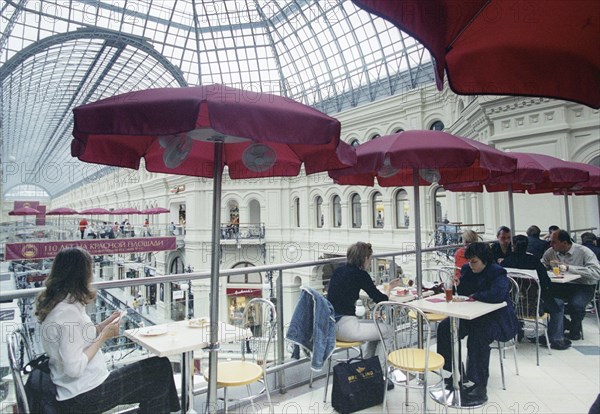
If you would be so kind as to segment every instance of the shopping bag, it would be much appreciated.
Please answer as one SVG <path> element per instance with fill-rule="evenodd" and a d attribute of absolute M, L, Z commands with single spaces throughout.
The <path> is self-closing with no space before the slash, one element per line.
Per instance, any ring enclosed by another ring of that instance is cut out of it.
<path fill-rule="evenodd" d="M 354 358 L 347 361 L 338 363 L 333 369 L 332 405 L 334 409 L 343 414 L 350 413 L 368 408 L 383 403 L 385 383 L 379 359 L 376 355 L 368 359 Z"/>

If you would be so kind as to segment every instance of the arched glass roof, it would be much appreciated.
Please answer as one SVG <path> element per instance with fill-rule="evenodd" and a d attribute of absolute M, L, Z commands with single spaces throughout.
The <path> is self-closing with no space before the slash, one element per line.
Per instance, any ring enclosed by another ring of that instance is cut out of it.
<path fill-rule="evenodd" d="M 150 88 L 220 83 L 239 88 L 279 94 L 312 106 L 329 114 L 402 92 L 433 81 L 430 55 L 421 45 L 386 21 L 359 9 L 348 0 L 229 0 L 225 1 L 173 0 L 100 1 L 96 0 L 2 0 L 0 8 L 0 76 L 3 192 L 24 183 L 40 186 L 54 196 L 106 172 L 106 168 L 82 163 L 70 156 L 70 143 L 73 107 L 124 92 Z"/>

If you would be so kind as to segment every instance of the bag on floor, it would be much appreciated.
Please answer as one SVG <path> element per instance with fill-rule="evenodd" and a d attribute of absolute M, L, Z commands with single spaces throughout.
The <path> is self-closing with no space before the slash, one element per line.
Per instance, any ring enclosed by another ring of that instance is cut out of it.
<path fill-rule="evenodd" d="M 341 362 L 334 366 L 333 371 L 332 405 L 335 410 L 343 414 L 350 413 L 368 408 L 382 403 L 384 396 L 384 389 L 385 383 L 379 359 L 376 355 L 368 359 L 356 358 L 351 359 L 346 362 Z"/>

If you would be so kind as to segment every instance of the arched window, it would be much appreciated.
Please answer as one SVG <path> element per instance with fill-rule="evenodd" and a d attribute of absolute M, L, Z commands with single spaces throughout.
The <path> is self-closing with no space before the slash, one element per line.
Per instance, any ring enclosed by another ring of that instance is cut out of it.
<path fill-rule="evenodd" d="M 293 205 L 294 205 L 294 216 L 295 224 L 294 222 L 295 227 L 300 227 L 300 201 L 299 197 L 295 197 Z"/>
<path fill-rule="evenodd" d="M 260 204 L 257 200 L 253 199 L 248 203 L 249 216 L 249 220 L 250 224 L 255 225 L 257 225 L 261 223 L 261 209 Z"/>
<path fill-rule="evenodd" d="M 361 205 L 361 199 L 359 194 L 356 193 L 351 196 L 352 226 L 354 228 L 361 228 L 362 224 Z"/>
<path fill-rule="evenodd" d="M 336 194 L 333 198 L 332 206 L 333 210 L 332 212 L 333 222 L 333 227 L 340 227 L 342 223 L 341 198 L 337 195 Z"/>
<path fill-rule="evenodd" d="M 323 202 L 322 197 L 318 196 L 317 196 L 315 201 L 316 207 L 316 215 L 315 217 L 316 221 L 316 225 L 318 228 L 322 228 L 324 224 L 324 217 L 322 209 L 322 206 Z"/>
<path fill-rule="evenodd" d="M 383 200 L 382 196 L 380 192 L 376 192 L 372 197 L 373 226 L 375 228 L 384 228 L 384 209 Z"/>
<path fill-rule="evenodd" d="M 374 134 L 370 139 L 371 140 L 373 140 L 378 138 L 382 135 L 378 134 Z"/>
<path fill-rule="evenodd" d="M 404 132 L 404 129 L 403 128 L 399 128 L 395 130 L 394 133 L 397 133 Z"/>
<path fill-rule="evenodd" d="M 404 190 L 398 190 L 395 196 L 396 224 L 396 228 L 405 228 L 409 227 L 409 218 L 410 206 L 407 192 Z"/>
<path fill-rule="evenodd" d="M 446 193 L 444 187 L 440 187 L 435 190 L 435 209 L 434 213 L 435 223 L 442 223 L 447 218 L 447 210 Z"/>
<path fill-rule="evenodd" d="M 430 130 L 441 131 L 443 131 L 445 127 L 444 123 L 442 121 L 438 120 L 434 122 L 433 122 L 430 127 Z"/>
<path fill-rule="evenodd" d="M 353 139 L 350 143 L 351 146 L 354 147 L 358 147 L 360 145 L 360 141 L 357 139 Z"/>
<path fill-rule="evenodd" d="M 177 256 L 171 263 L 170 268 L 170 274 L 177 274 L 184 273 L 184 263 L 181 257 Z"/>
<path fill-rule="evenodd" d="M 239 275 L 234 275 L 228 276 L 228 283 L 243 284 L 262 284 L 262 276 L 260 272 L 248 271 L 250 272 Z M 253 263 L 247 262 L 240 262 L 236 264 L 231 268 L 248 268 L 255 267 Z"/>

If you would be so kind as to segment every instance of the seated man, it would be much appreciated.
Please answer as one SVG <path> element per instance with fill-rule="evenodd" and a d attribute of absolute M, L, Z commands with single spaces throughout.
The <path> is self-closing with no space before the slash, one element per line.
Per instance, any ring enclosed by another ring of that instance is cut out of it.
<path fill-rule="evenodd" d="M 497 303 L 506 302 L 507 306 L 472 320 L 460 320 L 459 329 L 459 339 L 468 336 L 467 345 L 468 352 L 467 365 L 467 377 L 475 384 L 464 390 L 462 394 L 466 406 L 481 405 L 487 401 L 487 385 L 489 374 L 490 345 L 494 340 L 507 341 L 515 337 L 518 330 L 518 322 L 509 294 L 510 288 L 505 269 L 494 262 L 489 246 L 485 243 L 476 243 L 469 244 L 465 252 L 465 257 L 470 261 L 461 268 L 462 276 L 456 280 L 458 294 L 469 296 L 479 301 L 489 303 Z M 445 358 L 444 369 L 450 372 L 452 365 L 451 338 L 449 318 L 439 324 L 437 332 L 437 352 Z"/>
<path fill-rule="evenodd" d="M 550 320 L 548 326 L 548 333 L 550 344 L 552 349 L 561 350 L 567 349 L 571 346 L 571 342 L 564 337 L 564 327 L 563 323 L 564 311 L 564 302 L 560 299 L 553 297 L 551 293 L 551 282 L 544 266 L 534 255 L 527 253 L 528 247 L 528 237 L 522 235 L 514 236 L 513 243 L 513 254 L 506 258 L 501 265 L 506 268 L 510 268 L 536 270 L 540 284 L 541 293 L 541 297 L 543 301 L 543 309 L 550 314 Z M 540 342 L 545 341 L 545 338 L 540 338 Z"/>
<path fill-rule="evenodd" d="M 598 239 L 593 233 L 589 232 L 586 232 L 581 234 L 581 242 L 582 246 L 589 248 L 596 256 L 600 261 L 600 248 L 598 245 Z"/>
<path fill-rule="evenodd" d="M 512 240 L 511 229 L 505 226 L 501 226 L 497 232 L 497 240 L 490 245 L 494 262 L 500 263 L 507 257 L 512 253 L 511 238 Z"/>
<path fill-rule="evenodd" d="M 551 235 L 550 242 L 551 248 L 547 250 L 543 256 L 542 263 L 550 270 L 553 262 L 558 262 L 564 265 L 566 272 L 580 275 L 581 277 L 571 283 L 557 284 L 552 284 L 552 295 L 568 302 L 567 309 L 571 319 L 565 328 L 569 330 L 568 338 L 572 340 L 581 340 L 582 322 L 585 316 L 585 307 L 593 297 L 596 285 L 600 279 L 600 263 L 591 250 L 578 244 L 573 243 L 568 232 L 564 230 L 556 230 Z"/>
<path fill-rule="evenodd" d="M 534 255 L 537 260 L 541 260 L 543 254 L 549 247 L 548 241 L 540 239 L 541 230 L 537 225 L 533 225 L 528 228 L 526 232 L 528 241 L 527 253 Z"/>

